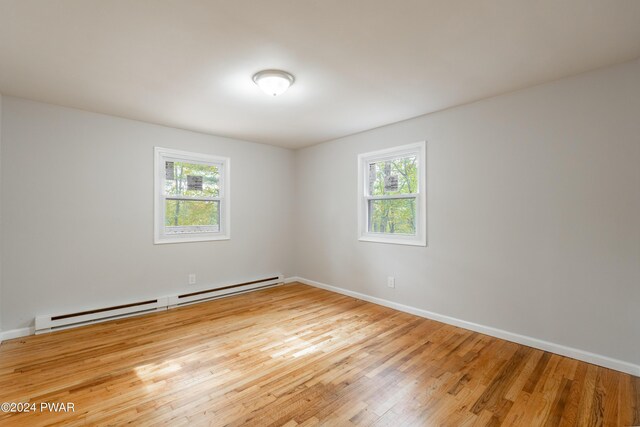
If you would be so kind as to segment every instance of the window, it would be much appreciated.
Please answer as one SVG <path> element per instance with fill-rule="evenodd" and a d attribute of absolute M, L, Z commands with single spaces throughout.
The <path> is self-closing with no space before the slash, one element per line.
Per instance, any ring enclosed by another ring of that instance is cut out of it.
<path fill-rule="evenodd" d="M 359 223 L 359 240 L 363 241 L 426 246 L 426 207 L 425 184 L 425 158 L 426 142 L 419 143 L 358 155 L 359 177 L 358 181 L 359 195 L 358 213 Z"/>
<path fill-rule="evenodd" d="M 229 239 L 229 174 L 230 162 L 229 158 L 180 151 L 155 147 L 155 231 L 154 240 L 155 244 Z"/>

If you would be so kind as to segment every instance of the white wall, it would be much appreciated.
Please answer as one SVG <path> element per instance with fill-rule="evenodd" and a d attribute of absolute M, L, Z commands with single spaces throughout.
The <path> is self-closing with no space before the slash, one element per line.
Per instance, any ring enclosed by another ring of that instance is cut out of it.
<path fill-rule="evenodd" d="M 31 326 L 35 315 L 62 313 L 81 308 L 101 307 L 142 298 L 204 288 L 208 284 L 229 283 L 273 273 L 293 274 L 291 234 L 294 152 L 285 149 L 196 133 L 33 102 L 4 96 L 2 116 L 2 229 L 1 256 L 3 264 L 2 323 L 4 331 Z M 159 146 L 231 157 L 231 241 L 153 245 L 153 149 Z M 197 273 L 198 285 L 187 286 L 187 275 Z"/>
<path fill-rule="evenodd" d="M 297 152 L 297 274 L 301 277 L 430 311 L 640 365 L 640 61 L 636 61 L 463 106 L 332 141 Z M 357 241 L 357 154 L 427 139 L 428 248 Z M 396 289 L 386 288 L 386 276 L 396 276 Z"/>
<path fill-rule="evenodd" d="M 0 94 L 0 242 L 3 240 L 2 235 L 2 98 L 2 94 Z M 0 253 L 0 344 L 2 341 L 2 333 L 1 335 L 2 327 L 2 258 Z"/>

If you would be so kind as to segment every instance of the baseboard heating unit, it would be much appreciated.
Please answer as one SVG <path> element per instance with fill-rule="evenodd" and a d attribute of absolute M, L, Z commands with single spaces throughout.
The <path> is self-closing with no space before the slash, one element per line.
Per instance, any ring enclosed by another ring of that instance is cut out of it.
<path fill-rule="evenodd" d="M 242 283 L 188 293 L 180 295 L 174 296 L 168 298 L 168 305 L 171 307 L 195 303 L 217 298 L 228 295 L 241 293 L 273 286 L 283 283 L 284 279 L 282 275 L 255 280 Z"/>
<path fill-rule="evenodd" d="M 35 333 L 39 334 L 122 318 L 135 316 L 182 306 L 261 289 L 278 285 L 283 283 L 284 279 L 281 274 L 240 283 L 220 286 L 209 289 L 196 291 L 173 296 L 163 297 L 108 307 L 98 308 L 71 313 L 35 317 Z"/>
<path fill-rule="evenodd" d="M 166 310 L 167 306 L 167 298 L 160 298 L 150 300 L 131 303 L 115 306 L 82 311 L 74 313 L 70 313 L 51 316 L 37 316 L 35 320 L 35 333 L 38 334 L 64 329 L 131 316 L 144 314 L 155 311 Z"/>

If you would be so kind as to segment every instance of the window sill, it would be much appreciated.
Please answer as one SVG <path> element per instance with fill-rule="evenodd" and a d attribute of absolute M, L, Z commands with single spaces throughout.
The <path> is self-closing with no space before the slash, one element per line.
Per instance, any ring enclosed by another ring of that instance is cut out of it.
<path fill-rule="evenodd" d="M 230 240 L 230 235 L 220 235 L 218 236 L 192 236 L 186 237 L 166 238 L 166 237 L 154 239 L 154 244 L 164 244 L 183 243 L 198 242 L 213 241 Z"/>
<path fill-rule="evenodd" d="M 425 240 L 417 239 L 410 239 L 387 237 L 366 235 L 359 237 L 359 241 L 366 242 L 393 244 L 401 245 L 418 246 L 426 247 L 427 245 Z"/>

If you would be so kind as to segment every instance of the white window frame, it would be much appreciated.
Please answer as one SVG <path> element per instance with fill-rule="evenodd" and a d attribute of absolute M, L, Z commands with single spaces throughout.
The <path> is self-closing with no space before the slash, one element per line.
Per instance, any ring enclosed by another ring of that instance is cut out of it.
<path fill-rule="evenodd" d="M 158 147 L 154 147 L 154 243 L 159 244 L 226 240 L 230 240 L 230 158 Z M 176 161 L 193 163 L 214 164 L 221 167 L 219 191 L 219 197 L 194 198 L 186 197 L 184 199 L 214 201 L 219 201 L 220 226 L 218 232 L 208 232 L 177 234 L 165 233 L 165 209 L 166 205 L 165 186 L 166 173 L 165 161 Z"/>
<path fill-rule="evenodd" d="M 358 238 L 361 241 L 419 246 L 427 246 L 426 199 L 426 140 L 415 143 L 366 153 L 358 154 Z M 369 164 L 399 157 L 403 157 L 408 155 L 416 155 L 418 160 L 418 188 L 416 193 L 403 195 L 381 196 L 370 196 L 369 191 Z M 369 200 L 381 199 L 415 198 L 416 202 L 416 235 L 406 235 L 386 233 L 375 233 L 369 231 Z"/>

